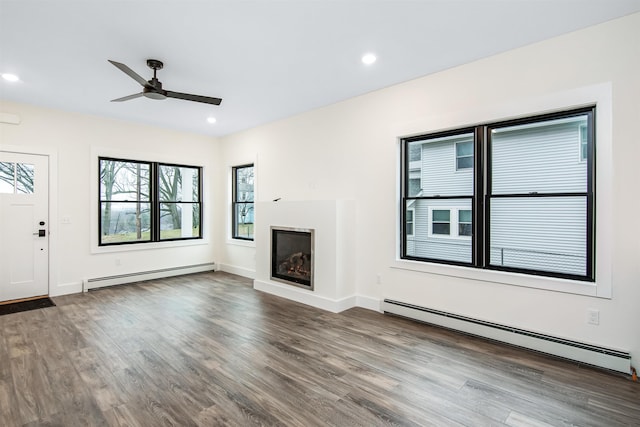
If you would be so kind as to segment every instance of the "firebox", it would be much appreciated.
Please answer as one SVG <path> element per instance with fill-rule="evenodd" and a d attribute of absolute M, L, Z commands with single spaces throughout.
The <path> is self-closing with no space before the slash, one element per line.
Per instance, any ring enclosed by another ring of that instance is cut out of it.
<path fill-rule="evenodd" d="M 314 246 L 314 230 L 308 229 L 277 227 L 271 226 L 271 279 L 310 290 L 313 290 Z"/>

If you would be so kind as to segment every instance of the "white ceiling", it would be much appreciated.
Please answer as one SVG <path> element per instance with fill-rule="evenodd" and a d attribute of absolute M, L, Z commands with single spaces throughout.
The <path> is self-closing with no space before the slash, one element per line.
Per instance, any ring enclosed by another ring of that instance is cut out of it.
<path fill-rule="evenodd" d="M 103 0 L 0 0 L 0 73 L 17 73 L 22 81 L 12 84 L 0 79 L 0 98 L 9 100 L 144 123 L 215 136 L 225 135 L 329 104 L 501 52 L 639 11 L 640 0 L 288 0 L 208 0 L 107 1 Z M 142 91 L 140 85 L 106 61 L 121 61 L 148 80 L 153 72 L 146 65 L 147 57 L 164 61 L 164 69 L 157 73 L 166 90 L 224 98 L 220 106 L 170 99 L 159 101 L 144 98 L 118 103 L 109 100 Z M 372 66 L 364 66 L 359 59 L 366 52 L 374 52 L 379 60 Z M 215 116 L 217 124 L 207 124 L 206 117 Z"/>

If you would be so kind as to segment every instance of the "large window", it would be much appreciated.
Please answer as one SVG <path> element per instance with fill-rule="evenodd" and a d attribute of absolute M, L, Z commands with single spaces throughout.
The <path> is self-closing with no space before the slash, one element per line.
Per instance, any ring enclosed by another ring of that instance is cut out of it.
<path fill-rule="evenodd" d="M 232 237 L 235 239 L 250 240 L 254 240 L 254 168 L 253 164 L 232 167 Z"/>
<path fill-rule="evenodd" d="M 483 125 L 456 131 L 412 137 L 403 140 L 402 219 L 402 258 L 591 281 L 595 279 L 594 246 L 594 124 L 595 107 Z M 420 145 L 421 160 L 418 168 L 410 153 L 417 152 Z M 421 181 L 421 191 L 416 193 L 412 182 L 418 176 Z"/>
<path fill-rule="evenodd" d="M 100 184 L 100 232 L 99 245 L 108 245 L 202 238 L 200 223 L 202 212 L 201 187 L 201 168 L 197 167 L 108 158 L 99 158 Z"/>

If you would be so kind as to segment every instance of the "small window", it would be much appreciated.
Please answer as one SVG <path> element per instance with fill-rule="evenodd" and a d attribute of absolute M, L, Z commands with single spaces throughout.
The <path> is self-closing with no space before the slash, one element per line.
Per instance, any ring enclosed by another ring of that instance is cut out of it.
<path fill-rule="evenodd" d="M 232 238 L 244 240 L 254 240 L 254 164 L 236 166 L 232 168 Z"/>
<path fill-rule="evenodd" d="M 455 144 L 456 156 L 456 170 L 473 169 L 473 141 L 466 141 L 464 142 L 459 142 Z"/>
<path fill-rule="evenodd" d="M 580 161 L 586 161 L 588 157 L 588 140 L 587 125 L 580 125 L 579 128 L 580 153 Z"/>
<path fill-rule="evenodd" d="M 418 143 L 416 144 L 410 144 L 409 147 L 409 161 L 412 162 L 420 161 L 421 160 L 422 150 L 422 144 Z"/>
<path fill-rule="evenodd" d="M 471 210 L 458 210 L 458 236 L 472 236 L 472 215 Z"/>
<path fill-rule="evenodd" d="M 432 219 L 431 223 L 432 227 L 432 235 L 450 235 L 451 224 L 450 223 L 450 210 L 437 210 L 433 209 L 432 212 Z"/>
<path fill-rule="evenodd" d="M 414 234 L 414 215 L 415 211 L 413 209 L 409 208 L 406 212 L 406 217 L 405 221 L 406 227 L 406 235 L 409 236 L 413 236 Z"/>

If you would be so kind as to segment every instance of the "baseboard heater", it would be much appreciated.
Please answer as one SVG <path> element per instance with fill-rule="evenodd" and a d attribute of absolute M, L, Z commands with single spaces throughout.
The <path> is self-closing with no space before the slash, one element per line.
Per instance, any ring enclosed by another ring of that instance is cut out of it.
<path fill-rule="evenodd" d="M 83 291 L 86 292 L 92 289 L 115 285 L 162 278 L 201 272 L 211 271 L 215 269 L 215 263 L 206 263 L 193 265 L 182 266 L 153 270 L 101 277 L 93 278 L 87 278 L 83 280 Z"/>
<path fill-rule="evenodd" d="M 629 352 L 611 349 L 583 343 L 480 320 L 397 301 L 385 299 L 382 304 L 382 309 L 385 314 L 391 314 L 439 326 L 473 335 L 498 341 L 552 355 L 604 368 L 629 374 L 631 370 L 631 357 Z"/>

